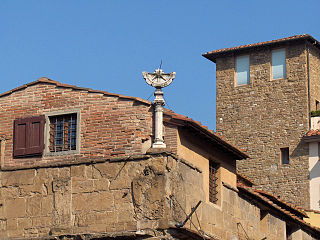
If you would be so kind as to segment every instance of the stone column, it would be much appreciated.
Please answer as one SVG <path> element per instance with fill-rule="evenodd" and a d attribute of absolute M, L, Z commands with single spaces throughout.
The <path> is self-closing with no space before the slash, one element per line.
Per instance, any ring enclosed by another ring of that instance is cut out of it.
<path fill-rule="evenodd" d="M 156 88 L 156 90 L 154 94 L 155 98 L 154 102 L 153 103 L 155 112 L 154 117 L 155 115 L 155 137 L 154 141 L 152 145 L 152 148 L 166 148 L 166 144 L 164 143 L 163 134 L 163 108 L 164 104 L 163 93 L 161 89 L 162 88 Z"/>

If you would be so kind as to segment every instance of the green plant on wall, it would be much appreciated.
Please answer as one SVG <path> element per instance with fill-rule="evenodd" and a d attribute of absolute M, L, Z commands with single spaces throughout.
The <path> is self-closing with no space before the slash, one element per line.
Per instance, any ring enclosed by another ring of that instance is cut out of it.
<path fill-rule="evenodd" d="M 311 111 L 311 117 L 313 117 L 320 116 L 320 110 L 316 111 Z"/>

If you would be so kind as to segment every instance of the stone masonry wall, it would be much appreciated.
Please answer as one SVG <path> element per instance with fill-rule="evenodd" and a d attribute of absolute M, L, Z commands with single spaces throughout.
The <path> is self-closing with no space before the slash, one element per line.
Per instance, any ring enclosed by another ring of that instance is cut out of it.
<path fill-rule="evenodd" d="M 151 146 L 153 134 L 152 126 L 153 122 L 153 110 L 150 104 L 111 95 L 109 96 L 102 93 L 94 93 L 83 90 L 62 87 L 58 87 L 54 84 L 42 83 L 38 83 L 21 90 L 15 91 L 10 94 L 0 97 L 0 136 L 6 139 L 2 165 L 2 169 L 7 168 L 23 168 L 33 166 L 49 165 L 69 162 L 70 163 L 88 161 L 97 158 L 106 158 L 126 156 L 145 153 Z M 80 114 L 80 150 L 79 154 L 48 156 L 13 158 L 13 125 L 15 119 L 42 115 L 53 112 L 79 110 Z M 170 143 L 170 136 L 175 136 L 172 132 L 166 138 Z M 172 145 L 174 151 L 175 146 Z M 168 132 L 173 131 L 169 129 Z"/>
<path fill-rule="evenodd" d="M 131 236 L 131 239 L 147 239 L 142 236 L 150 236 L 150 239 L 174 239 L 165 231 L 170 228 L 175 228 L 175 224 L 185 220 L 187 215 L 200 199 L 202 202 L 196 212 L 186 224 L 185 228 L 198 232 L 195 227 L 202 230 L 206 236 L 210 236 L 216 239 L 230 239 L 234 236 L 244 240 L 247 234 L 251 239 L 261 239 L 266 236 L 270 239 L 284 239 L 285 223 L 277 217 L 269 214 L 266 227 L 260 224 L 260 209 L 251 201 L 238 195 L 237 189 L 223 184 L 223 201 L 221 206 L 206 202 L 202 172 L 167 154 L 157 154 L 143 156 L 130 161 L 118 159 L 99 163 L 90 163 L 64 167 L 30 169 L 1 172 L 0 177 L 1 182 L 0 209 L 0 238 L 21 238 L 28 239 L 32 238 L 53 239 L 58 236 L 87 235 L 103 234 L 110 237 L 115 236 Z"/>
<path fill-rule="evenodd" d="M 286 62 L 287 74 L 286 79 L 271 80 L 271 54 L 272 48 L 266 47 L 257 48 L 248 52 L 250 56 L 250 84 L 235 87 L 235 56 L 231 55 L 223 57 L 217 59 L 217 79 L 216 120 L 217 132 L 248 153 L 251 158 L 237 162 L 239 170 L 255 181 L 260 187 L 277 195 L 292 203 L 308 208 L 309 204 L 308 163 L 308 146 L 300 140 L 308 130 L 308 99 L 306 73 L 306 57 L 305 44 L 296 44 L 278 46 L 286 49 L 287 58 Z M 282 166 L 280 152 L 281 147 L 289 147 L 290 163 Z"/>
<path fill-rule="evenodd" d="M 316 109 L 316 100 L 320 102 L 320 50 L 311 45 L 309 45 L 309 64 L 310 84 L 310 90 L 311 100 L 310 98 L 311 111 L 317 110 Z"/>
<path fill-rule="evenodd" d="M 138 158 L 134 161 L 120 161 L 84 164 L 66 167 L 44 168 L 1 172 L 0 219 L 0 238 L 23 238 L 44 237 L 79 234 L 135 232 L 141 229 L 157 229 L 162 224 L 167 225 L 169 201 L 165 191 L 166 181 L 165 172 L 171 165 L 166 157 L 150 157 Z"/>

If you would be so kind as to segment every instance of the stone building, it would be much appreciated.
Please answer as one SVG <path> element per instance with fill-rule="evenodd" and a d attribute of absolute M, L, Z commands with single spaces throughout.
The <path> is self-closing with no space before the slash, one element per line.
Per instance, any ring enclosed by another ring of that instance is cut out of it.
<path fill-rule="evenodd" d="M 235 47 L 222 49 L 209 52 L 202 55 L 216 64 L 217 93 L 216 98 L 216 128 L 218 132 L 249 154 L 250 158 L 238 162 L 238 169 L 256 182 L 259 187 L 302 207 L 320 210 L 320 179 L 318 163 L 319 157 L 318 138 L 310 136 L 315 132 L 310 132 L 312 120 L 311 111 L 320 110 L 320 43 L 309 35 L 299 35 L 282 39 Z"/>
<path fill-rule="evenodd" d="M 246 159 L 247 155 L 196 121 L 165 109 L 163 123 L 166 149 L 153 149 L 151 144 L 153 139 L 153 108 L 151 103 L 142 99 L 63 84 L 46 78 L 42 78 L 0 95 L 0 235 L 0 239 L 214 239 L 218 240 L 233 239 L 320 239 L 320 229 L 307 224 L 303 219 L 307 215 L 303 211 L 265 192 L 255 189 L 251 180 L 236 172 L 236 161 Z"/>

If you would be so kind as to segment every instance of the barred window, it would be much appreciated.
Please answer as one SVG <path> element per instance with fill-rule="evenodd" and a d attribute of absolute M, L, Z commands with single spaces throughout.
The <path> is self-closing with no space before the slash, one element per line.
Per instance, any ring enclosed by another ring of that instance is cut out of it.
<path fill-rule="evenodd" d="M 77 146 L 77 115 L 78 114 L 74 113 L 73 114 L 69 114 L 54 116 L 50 116 L 49 118 L 50 122 L 50 126 L 49 135 L 50 137 L 49 142 L 49 148 L 50 152 L 58 152 L 65 151 L 76 150 Z"/>
<path fill-rule="evenodd" d="M 219 164 L 215 163 L 216 162 L 209 161 L 209 201 L 213 203 L 217 203 L 218 199 L 218 174 Z"/>

